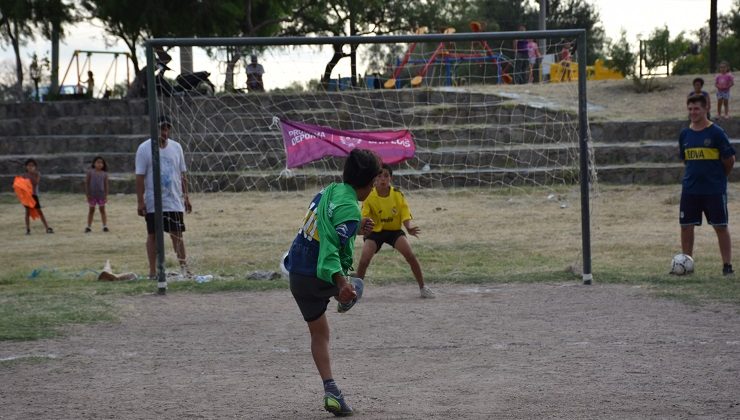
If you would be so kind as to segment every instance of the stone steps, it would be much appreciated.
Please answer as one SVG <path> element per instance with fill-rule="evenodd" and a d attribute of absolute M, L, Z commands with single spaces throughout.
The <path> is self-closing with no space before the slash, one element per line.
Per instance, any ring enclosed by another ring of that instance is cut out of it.
<path fill-rule="evenodd" d="M 565 144 L 535 145 L 524 144 L 493 146 L 468 146 L 429 148 L 417 148 L 416 156 L 403 164 L 405 168 L 421 169 L 427 165 L 432 168 L 444 168 L 450 170 L 461 170 L 472 167 L 513 168 L 567 165 L 576 151 L 577 144 Z M 257 171 L 282 170 L 285 166 L 285 155 L 281 145 L 254 151 L 214 151 L 202 152 L 186 151 L 186 158 L 189 170 L 193 172 Z M 611 143 L 594 145 L 594 157 L 597 167 L 647 163 L 678 163 L 675 141 L 645 141 L 616 145 Z M 59 152 L 34 155 L 43 171 L 50 174 L 74 171 L 83 173 L 88 169 L 93 158 L 102 154 L 96 153 Z M 135 150 L 141 139 L 136 139 L 127 151 L 102 153 L 111 172 L 134 172 Z M 0 174 L 10 175 L 20 172 L 27 155 L 23 154 L 0 155 Z M 327 158 L 307 165 L 302 168 L 340 171 L 343 163 L 342 159 Z M 731 141 L 740 150 L 740 139 Z"/>
<path fill-rule="evenodd" d="M 184 144 L 190 172 L 190 181 L 197 190 L 294 189 L 320 185 L 338 178 L 342 159 L 324 159 L 294 171 L 291 178 L 283 173 L 285 159 L 281 136 L 275 126 L 270 128 L 274 116 L 343 129 L 410 128 L 417 143 L 417 155 L 394 172 L 401 187 L 460 186 L 576 182 L 577 168 L 572 168 L 578 147 L 571 140 L 578 129 L 572 113 L 513 105 L 496 95 L 440 90 L 401 90 L 317 95 L 286 94 L 246 95 L 235 97 L 181 97 L 164 99 L 159 107 L 176 121 L 172 136 Z M 150 137 L 146 101 L 80 101 L 0 105 L 0 191 L 9 191 L 13 176 L 23 171 L 22 164 L 29 155 L 38 160 L 43 174 L 42 191 L 82 191 L 84 174 L 94 156 L 101 155 L 108 161 L 112 192 L 134 192 L 134 153 L 143 140 Z M 589 124 L 599 182 L 630 183 L 678 183 L 684 168 L 677 158 L 677 136 L 687 121 L 639 122 L 597 122 Z M 740 140 L 740 125 L 736 120 L 721 124 L 732 137 Z"/>

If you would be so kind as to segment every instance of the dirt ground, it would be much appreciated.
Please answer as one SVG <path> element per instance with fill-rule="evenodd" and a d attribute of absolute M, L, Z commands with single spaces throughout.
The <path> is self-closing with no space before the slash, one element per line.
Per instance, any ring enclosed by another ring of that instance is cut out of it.
<path fill-rule="evenodd" d="M 364 300 L 347 314 L 337 314 L 330 305 L 334 375 L 361 419 L 534 418 L 740 418 L 740 315 L 735 307 L 717 306 L 692 307 L 676 301 L 654 298 L 645 288 L 613 285 L 535 284 L 500 285 L 441 285 L 436 300 L 421 300 L 412 286 L 367 287 Z M 255 293 L 177 294 L 128 297 L 118 302 L 124 315 L 120 323 L 71 327 L 66 338 L 28 342 L 0 342 L 0 419 L 220 419 L 243 418 L 319 419 L 333 417 L 322 410 L 322 386 L 310 356 L 307 330 L 288 290 Z"/>

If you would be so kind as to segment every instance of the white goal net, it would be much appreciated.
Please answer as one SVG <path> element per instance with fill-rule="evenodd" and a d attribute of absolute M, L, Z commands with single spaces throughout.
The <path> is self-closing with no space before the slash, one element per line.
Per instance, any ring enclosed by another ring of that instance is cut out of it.
<path fill-rule="evenodd" d="M 246 45 L 195 49 L 195 70 L 209 70 L 213 89 L 194 84 L 193 88 L 174 86 L 171 92 L 157 91 L 156 112 L 174 121 L 171 137 L 180 142 L 185 150 L 191 191 L 198 195 L 194 205 L 219 202 L 217 212 L 242 207 L 244 220 L 253 220 L 249 213 L 265 201 L 281 204 L 298 195 L 304 201 L 329 182 L 340 180 L 343 157 L 321 156 L 289 168 L 290 151 L 282 127 L 289 123 L 307 127 L 301 138 L 318 137 L 328 130 L 337 130 L 336 138 L 352 138 L 359 133 L 409 132 L 415 149 L 411 157 L 393 165 L 393 184 L 405 191 L 413 210 L 414 198 L 438 195 L 444 203 L 461 194 L 506 197 L 507 201 L 532 200 L 555 206 L 573 215 L 569 261 L 580 258 L 579 192 L 580 167 L 579 106 L 576 37 L 552 37 L 545 39 L 485 39 L 361 44 L 317 45 Z M 245 262 L 245 255 L 215 256 L 206 249 L 217 240 L 194 230 L 188 238 L 191 260 L 212 271 L 219 267 L 235 275 L 252 270 L 274 270 L 276 258 L 261 257 Z M 264 220 L 264 224 L 273 227 L 286 225 L 285 234 L 271 236 L 265 232 L 265 247 L 285 248 L 292 239 L 303 209 L 297 208 L 295 220 Z M 233 228 L 234 235 L 248 237 L 265 226 L 247 226 L 244 221 Z M 255 80 L 255 57 L 264 89 L 248 88 L 248 82 Z M 594 165 L 589 165 L 588 182 L 595 183 Z M 270 214 L 283 218 L 283 208 Z M 333 66 L 337 53 L 344 56 Z"/>

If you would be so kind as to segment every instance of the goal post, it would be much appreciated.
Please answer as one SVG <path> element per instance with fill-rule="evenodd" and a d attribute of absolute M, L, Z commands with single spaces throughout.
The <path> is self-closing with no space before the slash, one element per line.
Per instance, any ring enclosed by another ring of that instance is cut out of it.
<path fill-rule="evenodd" d="M 250 51 L 275 51 L 273 56 L 285 59 L 280 77 L 304 89 L 297 94 L 288 87 L 261 92 L 187 91 L 180 94 L 162 95 L 153 82 L 146 85 L 151 139 L 158 139 L 158 119 L 164 115 L 176 118 L 176 132 L 184 144 L 191 188 L 196 192 L 291 191 L 309 189 L 337 179 L 342 159 L 326 157 L 296 169 L 287 168 L 286 150 L 278 134 L 281 123 L 305 117 L 312 126 L 357 132 L 408 129 L 415 133 L 416 155 L 394 170 L 394 180 L 405 189 L 447 188 L 526 189 L 529 185 L 548 188 L 580 184 L 581 258 L 580 272 L 584 284 L 592 283 L 589 192 L 596 175 L 589 140 L 586 87 L 586 31 L 571 30 L 334 37 L 176 38 L 151 39 L 146 42 L 147 80 L 156 81 L 155 49 L 181 47 L 209 49 L 209 57 L 220 48 L 241 51 L 248 57 Z M 545 67 L 523 64 L 513 44 L 515 40 L 544 40 L 552 84 L 560 81 L 574 96 L 572 107 L 514 103 L 518 93 L 503 89 L 512 81 L 521 83 L 543 75 Z M 167 286 L 158 146 L 152 142 L 154 184 L 158 293 L 165 294 Z M 366 69 L 362 78 L 335 77 L 328 66 L 327 50 L 336 45 L 352 46 L 362 53 Z M 570 69 L 558 62 L 560 50 L 572 48 L 577 60 Z M 310 65 L 322 69 L 310 80 L 297 79 L 299 72 Z M 274 113 L 272 122 L 267 121 L 267 115 L 253 116 L 250 111 L 257 108 Z M 244 70 L 230 68 L 223 73 L 244 75 Z M 268 67 L 266 77 L 277 73 Z M 325 67 L 330 78 L 322 79 Z"/>

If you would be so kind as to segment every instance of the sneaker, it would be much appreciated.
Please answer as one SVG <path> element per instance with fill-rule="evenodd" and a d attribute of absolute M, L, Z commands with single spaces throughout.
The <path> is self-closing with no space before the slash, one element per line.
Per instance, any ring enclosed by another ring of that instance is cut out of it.
<path fill-rule="evenodd" d="M 26 235 L 31 235 L 31 230 L 29 229 L 26 230 Z"/>
<path fill-rule="evenodd" d="M 431 299 L 435 298 L 436 296 L 433 290 L 426 286 L 423 286 L 420 290 L 420 295 L 422 298 Z"/>
<path fill-rule="evenodd" d="M 338 417 L 352 416 L 353 410 L 346 402 L 341 392 L 339 395 L 335 395 L 327 391 L 324 396 L 324 406 L 325 410 L 333 414 Z"/>
<path fill-rule="evenodd" d="M 49 226 L 46 230 L 46 233 L 49 234 L 53 234 L 54 232 L 54 230 L 50 227 Z"/>
<path fill-rule="evenodd" d="M 338 302 L 337 306 L 337 310 L 340 314 L 346 312 L 354 306 L 361 298 L 363 294 L 364 288 L 364 284 L 362 279 L 354 277 L 349 277 L 350 281 L 354 287 L 355 291 L 357 295 L 351 302 L 345 303 Z"/>
<path fill-rule="evenodd" d="M 106 226 L 103 227 L 103 232 L 108 232 L 110 231 L 108 227 Z"/>
<path fill-rule="evenodd" d="M 731 264 L 725 264 L 724 263 L 722 272 L 724 276 L 734 276 L 734 272 Z"/>
<path fill-rule="evenodd" d="M 184 279 L 188 279 L 193 277 L 193 273 L 188 269 L 187 265 L 182 265 L 180 268 L 180 277 Z"/>
<path fill-rule="evenodd" d="M 89 227 L 86 227 L 84 231 L 84 233 L 91 233 L 92 231 L 93 230 Z"/>

